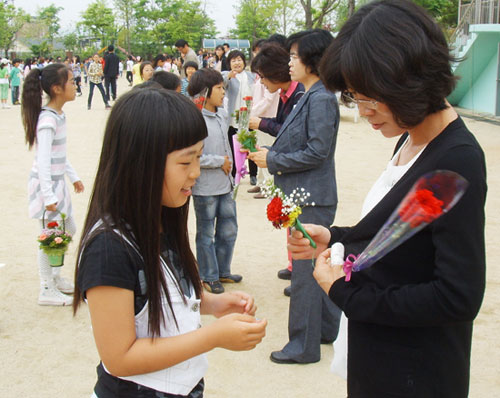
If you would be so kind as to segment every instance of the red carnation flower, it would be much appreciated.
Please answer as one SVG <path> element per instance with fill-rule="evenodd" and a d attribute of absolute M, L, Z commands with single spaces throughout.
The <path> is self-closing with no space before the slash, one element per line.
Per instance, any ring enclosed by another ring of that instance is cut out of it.
<path fill-rule="evenodd" d="M 419 226 L 423 222 L 427 223 L 431 222 L 442 214 L 443 210 L 442 208 L 444 203 L 435 197 L 432 191 L 425 189 L 421 189 L 414 192 L 401 207 L 399 214 L 403 222 L 408 222 L 412 228 Z"/>
<path fill-rule="evenodd" d="M 49 222 L 47 225 L 48 228 L 55 228 L 59 226 L 59 224 L 55 221 L 51 221 L 53 222 Z"/>
<path fill-rule="evenodd" d="M 268 220 L 272 222 L 273 226 L 276 228 L 280 228 L 284 223 L 288 221 L 289 217 L 285 214 L 283 214 L 283 205 L 282 201 L 280 197 L 274 197 L 268 205 L 267 208 L 267 214 Z"/>
<path fill-rule="evenodd" d="M 247 96 L 242 99 L 245 101 L 252 101 L 253 99 L 253 97 L 251 96 Z"/>

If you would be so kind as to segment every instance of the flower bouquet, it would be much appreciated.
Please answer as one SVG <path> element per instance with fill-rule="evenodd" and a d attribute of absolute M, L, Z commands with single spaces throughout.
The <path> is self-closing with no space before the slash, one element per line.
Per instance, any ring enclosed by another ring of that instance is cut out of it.
<path fill-rule="evenodd" d="M 452 208 L 464 194 L 468 186 L 468 181 L 454 171 L 438 170 L 426 174 L 418 179 L 399 205 L 376 235 L 360 255 L 356 256 L 352 254 L 348 255 L 343 267 L 346 274 L 346 281 L 350 280 L 351 274 L 369 267 L 388 253 L 411 237 Z"/>
<path fill-rule="evenodd" d="M 262 194 L 271 200 L 267 207 L 267 219 L 272 222 L 273 226 L 278 229 L 285 228 L 294 228 L 302 232 L 304 236 L 309 240 L 310 244 L 313 248 L 317 247 L 315 242 L 305 230 L 298 218 L 302 212 L 301 205 L 309 205 L 306 201 L 310 196 L 310 193 L 305 192 L 304 188 L 293 190 L 289 197 L 286 196 L 281 189 L 276 186 L 271 180 L 267 180 L 261 189 Z M 310 205 L 315 206 L 314 201 Z"/>
<path fill-rule="evenodd" d="M 54 267 L 61 267 L 64 263 L 64 254 L 68 248 L 68 244 L 72 241 L 72 236 L 65 231 L 65 214 L 61 212 L 62 224 L 62 229 L 57 221 L 48 222 L 45 227 L 45 219 L 43 219 L 43 228 L 41 233 L 36 240 L 40 243 L 40 247 L 48 256 L 50 265 Z"/>
<path fill-rule="evenodd" d="M 248 172 L 245 165 L 245 161 L 248 153 L 239 151 L 242 148 L 246 149 L 252 152 L 257 152 L 256 146 L 257 142 L 256 135 L 256 131 L 249 129 L 249 121 L 253 98 L 251 96 L 247 96 L 242 99 L 245 103 L 245 106 L 240 107 L 240 109 L 235 111 L 235 116 L 238 127 L 238 133 L 233 136 L 233 142 L 235 165 L 236 172 L 235 177 L 235 183 L 236 187 L 233 194 L 233 198 L 235 198 L 237 194 L 239 184 L 241 180 Z"/>
<path fill-rule="evenodd" d="M 192 100 L 193 102 L 201 112 L 205 104 L 206 99 L 208 91 L 209 90 L 205 88 L 198 94 L 192 97 Z"/>

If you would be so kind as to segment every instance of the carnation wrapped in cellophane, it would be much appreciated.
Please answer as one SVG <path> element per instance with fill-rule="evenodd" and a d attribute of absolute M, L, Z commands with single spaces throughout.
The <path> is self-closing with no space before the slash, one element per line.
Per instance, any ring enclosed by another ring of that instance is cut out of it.
<path fill-rule="evenodd" d="M 308 205 L 315 206 L 313 201 L 310 205 L 307 201 L 311 193 L 305 192 L 304 188 L 296 189 L 288 196 L 269 179 L 264 184 L 261 188 L 262 194 L 271 200 L 267 207 L 267 219 L 272 222 L 273 226 L 278 229 L 285 228 L 295 228 L 303 233 L 304 237 L 308 239 L 312 247 L 316 249 L 316 243 L 305 230 L 298 218 L 302 211 L 302 206 Z"/>
<path fill-rule="evenodd" d="M 233 192 L 233 198 L 235 199 L 237 194 L 240 181 L 248 172 L 245 163 L 247 156 L 247 152 L 241 152 L 240 149 L 243 148 L 253 152 L 257 151 L 256 147 L 257 143 L 256 131 L 249 129 L 249 121 L 253 100 L 252 96 L 247 96 L 242 98 L 246 105 L 240 107 L 240 109 L 235 111 L 235 116 L 238 126 L 238 132 L 232 137 L 233 141 L 235 168 L 236 171 L 235 176 L 235 184 L 236 186 Z"/>
<path fill-rule="evenodd" d="M 417 181 L 403 199 L 399 205 L 365 249 L 357 256 L 349 254 L 344 264 L 344 270 L 346 274 L 346 281 L 350 280 L 351 273 L 366 269 L 435 220 L 450 210 L 464 194 L 468 186 L 468 181 L 455 172 L 444 170 L 438 170 L 426 174 L 417 180 Z"/>

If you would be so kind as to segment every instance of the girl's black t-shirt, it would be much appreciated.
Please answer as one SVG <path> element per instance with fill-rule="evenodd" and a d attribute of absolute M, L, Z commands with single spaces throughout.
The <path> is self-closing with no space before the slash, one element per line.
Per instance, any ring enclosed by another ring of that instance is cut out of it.
<path fill-rule="evenodd" d="M 144 265 L 142 259 L 134 248 L 124 241 L 114 231 L 102 231 L 92 238 L 84 248 L 79 266 L 77 283 L 85 299 L 88 289 L 99 286 L 111 286 L 134 291 L 135 305 L 135 314 L 139 313 L 144 306 L 147 300 L 146 294 L 147 290 L 144 272 Z M 95 388 L 95 392 L 99 398 L 131 397 L 152 398 L 162 397 L 167 398 L 180 398 L 182 396 L 159 392 L 132 382 L 120 379 L 107 373 L 100 363 L 97 368 L 98 379 Z M 167 234 L 161 234 L 161 254 L 168 264 L 184 294 L 189 295 L 190 283 L 185 275 L 177 253 L 169 242 Z M 203 394 L 203 378 L 188 396 L 190 398 L 201 398 Z"/>

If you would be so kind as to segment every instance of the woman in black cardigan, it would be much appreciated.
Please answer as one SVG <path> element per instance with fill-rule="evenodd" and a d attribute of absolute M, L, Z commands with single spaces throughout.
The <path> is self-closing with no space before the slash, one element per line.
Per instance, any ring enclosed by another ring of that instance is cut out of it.
<path fill-rule="evenodd" d="M 324 57 L 321 70 L 325 85 L 333 91 L 342 91 L 345 98 L 357 103 L 362 116 L 386 137 L 400 137 L 390 167 L 407 167 L 400 176 L 392 181 L 377 181 L 365 202 L 370 209 L 356 226 L 327 228 L 310 224 L 305 227 L 318 244 L 315 279 L 348 317 L 348 397 L 354 398 L 420 397 L 459 398 L 468 396 L 471 342 L 473 323 L 482 302 L 485 284 L 484 209 L 487 186 L 484 155 L 478 143 L 445 98 L 453 90 L 455 82 L 450 66 L 451 59 L 446 41 L 439 27 L 422 9 L 408 0 L 383 0 L 369 3 L 358 11 L 344 26 Z M 367 269 L 353 274 L 350 282 L 346 282 L 342 268 L 329 266 L 329 246 L 338 241 L 345 245 L 347 254 L 359 254 L 379 230 L 418 178 L 426 173 L 438 169 L 452 170 L 469 180 L 469 188 L 454 208 Z M 295 258 L 310 258 L 315 254 L 300 232 L 294 232 L 289 248 Z"/>

